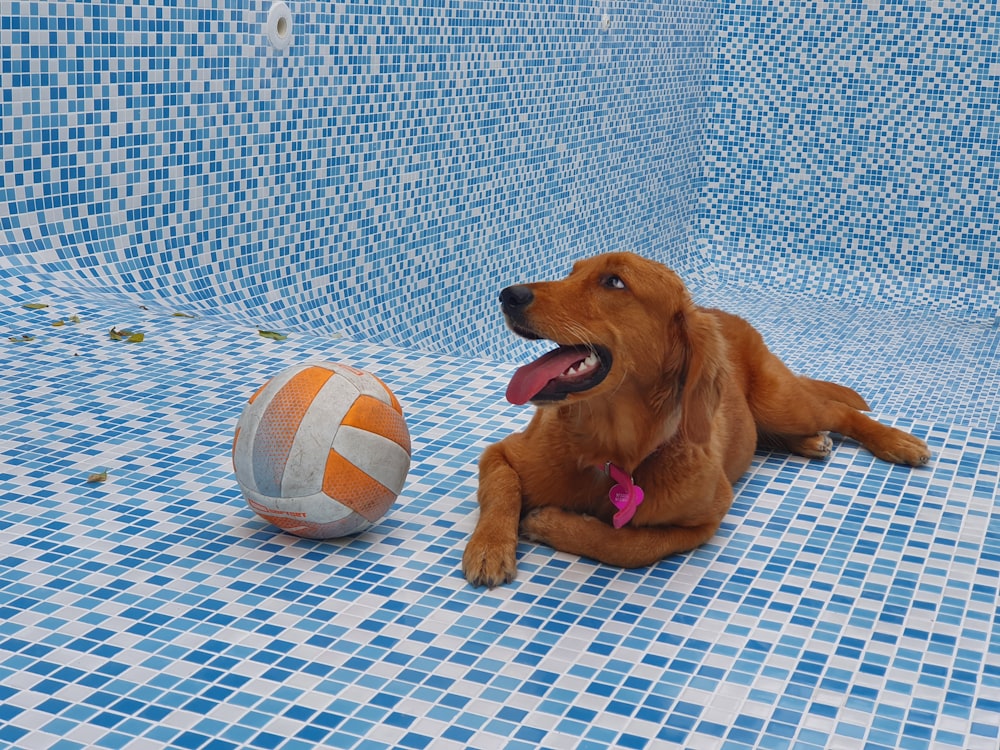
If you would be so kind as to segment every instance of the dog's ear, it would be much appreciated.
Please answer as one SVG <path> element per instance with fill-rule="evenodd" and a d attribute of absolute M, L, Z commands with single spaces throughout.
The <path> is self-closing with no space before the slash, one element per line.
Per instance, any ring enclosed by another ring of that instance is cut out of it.
<path fill-rule="evenodd" d="M 721 383 L 724 370 L 723 357 L 723 344 L 717 321 L 714 317 L 694 308 L 690 308 L 680 316 L 681 337 L 685 351 L 686 368 L 681 396 L 681 429 L 689 440 L 701 444 L 709 442 L 713 417 L 721 396 Z"/>

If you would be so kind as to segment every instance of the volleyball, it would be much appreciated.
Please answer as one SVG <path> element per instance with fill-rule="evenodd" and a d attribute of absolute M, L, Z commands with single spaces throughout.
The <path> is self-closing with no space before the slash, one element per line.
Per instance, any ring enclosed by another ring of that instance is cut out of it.
<path fill-rule="evenodd" d="M 250 508 L 265 520 L 290 533 L 311 539 L 326 539 L 356 534 L 378 522 L 392 505 L 404 486 L 410 463 L 410 438 L 400 403 L 386 385 L 374 374 L 342 364 L 322 361 L 302 363 L 286 369 L 264 384 L 251 396 L 238 420 L 232 446 L 232 460 L 236 479 Z"/>

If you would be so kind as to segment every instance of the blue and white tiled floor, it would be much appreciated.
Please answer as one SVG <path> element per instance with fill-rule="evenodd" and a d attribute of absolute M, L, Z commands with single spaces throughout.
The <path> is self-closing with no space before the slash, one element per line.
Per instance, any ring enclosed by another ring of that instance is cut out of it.
<path fill-rule="evenodd" d="M 948 748 L 990 750 L 1000 747 L 1000 543 L 997 330 L 985 324 L 907 320 L 895 336 L 875 331 L 876 315 L 831 306 L 809 309 L 717 292 L 708 301 L 754 317 L 775 346 L 795 367 L 850 382 L 868 395 L 878 416 L 911 428 L 930 442 L 936 457 L 923 471 L 890 466 L 843 442 L 826 463 L 760 453 L 714 542 L 649 569 L 624 572 L 523 543 L 518 581 L 497 591 L 472 590 L 460 575 L 460 556 L 475 519 L 476 460 L 482 447 L 526 423 L 529 414 L 501 398 L 512 367 L 294 334 L 285 342 L 269 341 L 230 319 L 173 317 L 171 310 L 53 295 L 46 310 L 24 310 L 37 294 L 5 299 L 0 312 L 4 385 L 0 399 L 0 746 L 4 748 L 406 748 Z M 404 404 L 414 442 L 413 468 L 402 498 L 377 528 L 350 540 L 317 543 L 284 535 L 255 516 L 242 501 L 230 471 L 231 432 L 245 398 L 272 373 L 308 357 L 348 361 L 382 375 Z M 111 326 L 142 330 L 146 340 L 136 345 L 109 341 Z M 88 474 L 104 470 L 108 481 L 88 484 Z M 51 327 L 76 313 L 81 323 Z M 26 333 L 34 342 L 6 343 Z"/>

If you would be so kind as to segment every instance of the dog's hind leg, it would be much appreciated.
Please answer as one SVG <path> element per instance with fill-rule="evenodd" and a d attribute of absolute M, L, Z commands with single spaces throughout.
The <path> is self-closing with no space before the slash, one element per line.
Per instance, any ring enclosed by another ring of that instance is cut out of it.
<path fill-rule="evenodd" d="M 927 464 L 931 455 L 928 446 L 918 438 L 898 429 L 885 425 L 846 405 L 838 402 L 828 402 L 825 417 L 831 430 L 858 441 L 874 455 L 889 462 L 914 466 L 921 466 Z"/>
<path fill-rule="evenodd" d="M 836 384 L 795 375 L 776 357 L 768 352 L 752 374 L 753 386 L 747 397 L 760 434 L 778 442 L 799 455 L 822 458 L 829 454 L 828 438 L 823 433 L 835 432 L 858 441 L 879 458 L 895 463 L 917 466 L 927 464 L 931 453 L 923 441 L 898 429 L 882 424 L 863 413 L 869 409 L 863 398 L 851 389 Z"/>
<path fill-rule="evenodd" d="M 801 376 L 796 376 L 799 380 L 806 381 L 808 388 L 817 396 L 826 400 L 839 402 L 861 411 L 870 411 L 870 407 L 863 397 L 850 387 L 832 382 L 808 378 Z"/>

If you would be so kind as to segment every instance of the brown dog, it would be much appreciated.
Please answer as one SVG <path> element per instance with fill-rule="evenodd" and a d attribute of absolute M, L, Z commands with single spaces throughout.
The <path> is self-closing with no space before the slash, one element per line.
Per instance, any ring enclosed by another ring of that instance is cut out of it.
<path fill-rule="evenodd" d="M 732 484 L 748 469 L 759 439 L 811 458 L 827 458 L 831 449 L 830 431 L 855 439 L 883 460 L 914 466 L 926 464 L 931 454 L 922 440 L 868 418 L 866 401 L 848 387 L 795 375 L 767 349 L 759 333 L 739 317 L 694 305 L 680 278 L 665 266 L 630 253 L 612 253 L 578 262 L 565 280 L 508 287 L 500 295 L 509 328 L 525 338 L 553 340 L 559 348 L 517 371 L 507 390 L 508 401 L 539 407 L 527 428 L 487 448 L 480 459 L 479 521 L 464 553 L 463 568 L 469 583 L 494 587 L 515 578 L 518 534 L 563 551 L 624 567 L 641 567 L 702 544 L 714 535 L 733 500 Z"/>

